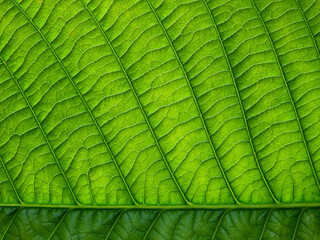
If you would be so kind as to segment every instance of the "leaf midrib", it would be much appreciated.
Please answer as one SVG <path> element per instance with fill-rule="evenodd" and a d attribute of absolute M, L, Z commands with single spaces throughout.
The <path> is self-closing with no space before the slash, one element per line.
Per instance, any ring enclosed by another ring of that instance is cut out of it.
<path fill-rule="evenodd" d="M 60 208 L 69 209 L 124 209 L 128 210 L 133 209 L 157 209 L 184 210 L 182 209 L 188 210 L 225 209 L 279 209 L 286 208 L 290 209 L 303 208 L 313 208 L 320 207 L 320 202 L 312 202 L 308 203 L 286 203 L 254 204 L 232 204 L 226 205 L 228 204 L 212 205 L 186 205 L 188 204 L 182 205 L 83 205 L 85 204 L 79 205 L 65 205 L 59 204 L 55 205 L 55 204 L 51 205 L 45 204 L 10 204 L 12 203 L 4 204 L 0 204 L 0 208 L 3 207 L 9 207 L 32 208 L 47 208 L 62 209 Z"/>

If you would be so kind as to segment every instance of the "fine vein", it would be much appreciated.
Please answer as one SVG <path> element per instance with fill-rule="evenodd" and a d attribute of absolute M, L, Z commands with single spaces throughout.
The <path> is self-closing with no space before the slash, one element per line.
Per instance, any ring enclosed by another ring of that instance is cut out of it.
<path fill-rule="evenodd" d="M 296 0 L 297 5 L 299 10 L 300 11 L 303 18 L 308 29 L 308 31 L 312 39 L 314 47 L 315 47 L 317 54 L 320 60 L 320 49 L 318 47 L 315 39 L 310 26 L 302 9 L 300 4 L 298 0 Z"/>
<path fill-rule="evenodd" d="M 299 115 L 296 108 L 295 103 L 291 94 L 290 91 L 289 87 L 287 83 L 287 80 L 284 73 L 283 68 L 280 62 L 278 54 L 276 50 L 269 32 L 261 16 L 260 12 L 259 12 L 255 3 L 254 0 L 251 0 L 253 6 L 257 13 L 264 28 L 273 51 L 283 80 L 288 95 L 293 109 L 295 114 L 296 119 L 299 127 L 300 132 L 308 158 L 311 169 L 318 188 L 320 192 L 320 185 L 319 180 L 317 176 L 310 152 L 309 148 L 306 141 L 302 126 L 301 124 Z"/>
<path fill-rule="evenodd" d="M 26 95 L 25 95 L 23 90 L 14 74 L 9 67 L 2 57 L 0 55 L 1 60 L 4 64 L 9 72 L 11 76 L 14 80 L 30 110 L 35 120 L 41 131 L 42 135 L 43 135 L 48 146 L 59 168 L 60 172 L 61 172 L 66 183 L 76 203 L 79 205 L 79 203 L 76 197 L 64 172 L 56 155 L 46 134 L 43 129 L 41 124 L 32 107 Z"/>
<path fill-rule="evenodd" d="M 233 189 L 232 189 L 230 184 L 224 171 L 222 165 L 214 147 L 209 133 L 201 111 L 198 102 L 196 98 L 188 76 L 179 56 L 167 32 L 157 14 L 153 6 L 149 1 L 150 0 L 146 0 L 148 3 L 164 33 L 169 43 L 182 70 L 187 83 L 189 88 L 192 95 L 193 100 L 195 104 L 199 115 L 210 145 L 216 159 L 221 172 L 230 192 L 231 192 L 232 196 L 234 200 L 237 204 L 241 204 L 238 200 L 234 193 Z"/>
<path fill-rule="evenodd" d="M 234 85 L 237 95 L 238 100 L 239 102 L 243 117 L 246 129 L 250 144 L 253 155 L 260 174 L 263 180 L 265 185 L 267 188 L 269 193 L 274 201 L 274 202 L 279 203 L 269 185 L 265 177 L 256 154 L 256 151 L 253 144 L 251 135 L 247 121 L 247 118 L 245 112 L 240 95 L 240 94 L 234 74 L 224 45 L 218 29 L 218 27 L 215 21 L 211 11 L 208 5 L 205 1 L 206 0 L 202 0 L 205 5 L 210 16 L 214 27 L 216 32 L 221 46 L 224 54 L 225 59 L 227 63 Z"/>
<path fill-rule="evenodd" d="M 133 195 L 125 180 L 118 164 L 115 159 L 114 155 L 111 150 L 107 142 L 103 133 L 91 111 L 91 110 L 84 99 L 78 88 L 72 79 L 69 73 L 56 53 L 49 42 L 48 41 L 37 26 L 36 26 L 30 18 L 21 8 L 15 1 L 16 0 L 12 0 L 13 2 L 19 9 L 27 18 L 29 21 L 35 28 L 38 31 L 42 38 L 50 49 L 59 63 L 65 73 L 72 84 L 77 93 L 81 99 L 87 110 L 96 127 L 100 134 L 114 163 L 121 178 L 134 204 L 138 205 L 138 204 L 133 196 Z M 62 172 L 62 169 L 60 165 L 61 170 Z M 78 203 L 77 199 L 76 202 Z M 69 182 L 68 185 L 70 185 Z"/>
<path fill-rule="evenodd" d="M 13 181 L 9 173 L 3 160 L 1 156 L 0 155 L 0 160 L 2 165 L 4 169 L 8 179 L 14 191 L 17 198 L 20 203 L 20 204 L 24 204 L 24 203 L 21 199 L 14 184 L 13 185 Z M 0 55 L 0 59 L 3 61 L 2 57 Z"/>
<path fill-rule="evenodd" d="M 149 121 L 147 117 L 143 107 L 137 94 L 127 73 L 118 55 L 112 45 L 110 41 L 101 27 L 99 23 L 96 18 L 87 6 L 83 1 L 84 0 L 80 0 L 90 14 L 92 18 L 95 22 L 100 31 L 104 37 L 109 46 L 117 60 L 118 64 L 120 65 L 121 69 L 124 74 L 126 79 L 130 86 L 137 102 L 140 108 L 144 118 L 146 122 L 158 149 L 171 176 L 181 195 L 186 203 L 190 205 L 193 203 L 189 202 L 181 188 L 170 167 L 168 161 L 167 161 L 163 152 L 161 148 Z"/>

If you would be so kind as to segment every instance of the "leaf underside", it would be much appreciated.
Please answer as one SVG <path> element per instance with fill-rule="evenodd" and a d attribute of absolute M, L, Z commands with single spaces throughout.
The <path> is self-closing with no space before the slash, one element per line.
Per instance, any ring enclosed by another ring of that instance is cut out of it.
<path fill-rule="evenodd" d="M 262 239 L 319 239 L 320 204 L 320 0 L 116 0 L 0 0 L 0 239 Z"/>

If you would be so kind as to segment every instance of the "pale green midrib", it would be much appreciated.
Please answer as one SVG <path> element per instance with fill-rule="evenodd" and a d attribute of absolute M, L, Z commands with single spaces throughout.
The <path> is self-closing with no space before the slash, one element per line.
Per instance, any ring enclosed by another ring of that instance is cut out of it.
<path fill-rule="evenodd" d="M 297 220 L 294 230 L 292 238 L 292 240 L 294 240 L 296 235 L 299 224 L 300 224 L 301 218 L 303 214 L 303 212 L 307 209 L 301 209 L 298 217 Z"/>
<path fill-rule="evenodd" d="M 99 23 L 93 14 L 87 6 L 83 1 L 84 0 L 80 0 L 87 10 L 96 24 L 102 34 L 117 60 L 118 64 L 119 64 L 121 69 L 124 74 L 127 81 L 130 87 L 139 106 L 150 131 L 157 147 L 160 153 L 168 171 L 172 178 L 182 197 L 187 204 L 192 205 L 192 204 L 193 203 L 189 202 L 181 188 L 172 171 L 167 160 L 166 159 L 164 154 L 155 135 L 153 128 L 152 128 L 148 118 L 147 117 L 143 107 L 137 94 L 129 77 L 120 59 L 112 45 L 110 41 L 101 27 Z"/>
<path fill-rule="evenodd" d="M 208 11 L 214 27 L 218 37 L 221 47 L 223 51 L 223 54 L 228 66 L 229 70 L 236 92 L 238 100 L 242 114 L 250 144 L 251 149 L 257 166 L 260 174 L 265 185 L 274 202 L 277 203 L 281 203 L 275 198 L 274 194 L 265 177 L 257 157 L 255 147 L 254 147 L 251 135 L 247 121 L 247 119 L 240 95 L 240 94 L 232 68 L 226 50 L 219 32 L 218 27 L 215 21 L 212 13 L 208 5 L 205 1 L 206 0 L 202 0 Z"/>
<path fill-rule="evenodd" d="M 127 184 L 119 167 L 111 150 L 98 124 L 89 107 L 81 94 L 79 90 L 73 81 L 71 77 L 54 50 L 50 44 L 44 36 L 40 30 L 33 22 L 29 17 L 14 0 L 11 0 L 26 17 L 38 32 L 46 43 L 49 48 L 54 55 L 57 60 L 76 91 L 86 108 L 90 116 L 94 123 L 102 138 L 113 161 L 122 180 L 133 202 L 137 205 L 139 205 L 138 204 L 132 194 L 130 189 Z M 71 188 L 70 183 L 66 180 L 69 187 L 72 189 L 71 191 L 77 204 L 81 205 L 76 198 L 72 188 Z M 59 166 L 65 178 L 66 179 L 64 172 L 63 173 L 62 169 L 60 165 Z"/>
<path fill-rule="evenodd" d="M 270 217 L 272 213 L 274 210 L 275 209 L 270 209 L 265 221 L 264 226 L 263 224 L 263 228 L 260 235 L 259 240 L 262 240 L 264 233 Z"/>
<path fill-rule="evenodd" d="M 316 183 L 319 190 L 320 192 L 320 185 L 319 180 L 317 176 L 312 158 L 310 152 L 307 142 L 305 138 L 304 132 L 301 124 L 299 115 L 295 105 L 295 103 L 291 94 L 289 87 L 287 83 L 287 80 L 284 73 L 283 68 L 280 62 L 278 54 L 276 50 L 269 32 L 255 3 L 254 0 L 250 0 L 254 8 L 257 13 L 266 33 L 271 46 L 276 59 L 277 63 L 279 69 L 288 95 L 297 121 L 300 132 L 302 139 L 308 158 L 311 169 Z"/>
<path fill-rule="evenodd" d="M 21 204 L 25 204 L 24 203 L 21 199 L 14 184 L 13 185 L 13 180 L 12 180 L 10 175 L 8 171 L 4 162 L 3 161 L 2 157 L 0 155 L 0 160 L 2 165 L 4 169 L 8 179 L 13 189 L 18 200 Z M 5 64 L 1 56 L 0 57 L 1 61 Z"/>
<path fill-rule="evenodd" d="M 150 0 L 146 0 L 156 18 L 164 33 L 168 41 L 181 69 L 182 70 L 187 83 L 194 102 L 198 112 L 200 118 L 211 148 L 216 159 L 218 165 L 225 181 L 230 192 L 234 200 L 237 204 L 241 204 L 238 200 L 231 186 L 225 173 L 219 158 L 214 147 L 209 133 L 201 111 L 190 82 L 190 80 L 184 68 L 180 58 L 167 32 L 157 14 L 153 6 L 149 1 Z"/>
<path fill-rule="evenodd" d="M 186 205 L 188 204 L 182 205 L 68 205 L 58 204 L 54 205 L 36 204 L 13 204 L 9 203 L 3 204 L 0 203 L 0 207 L 11 207 L 32 208 L 46 208 L 51 209 L 49 208 L 83 209 L 128 209 L 126 210 L 135 209 L 161 209 L 176 210 L 185 209 L 192 210 L 203 209 L 201 210 L 210 209 L 277 209 L 286 208 L 290 209 L 301 208 L 320 208 L 320 202 L 311 202 L 309 203 L 279 203 L 265 204 L 237 204 L 229 205 L 225 204 L 217 205 Z"/>
<path fill-rule="evenodd" d="M 317 54 L 320 60 L 320 50 L 317 44 L 312 31 L 310 26 L 302 9 L 300 4 L 298 0 L 296 0 L 296 3 L 301 14 L 305 22 L 308 29 L 308 31 L 310 35 L 313 42 L 313 44 L 316 50 Z"/>
<path fill-rule="evenodd" d="M 215 238 L 219 228 L 222 222 L 224 217 L 230 210 L 225 210 L 221 216 L 218 222 L 217 227 L 216 227 L 214 232 L 213 233 L 211 240 L 214 240 Z"/>
<path fill-rule="evenodd" d="M 121 211 L 114 222 L 107 235 L 106 236 L 105 240 L 107 240 L 111 234 L 114 228 L 118 222 L 119 220 L 126 210 L 121 210 Z"/>
<path fill-rule="evenodd" d="M 154 218 L 154 219 L 150 225 L 144 236 L 142 240 L 146 240 L 146 239 L 152 228 L 157 221 L 158 219 L 165 210 L 163 208 L 162 210 L 158 212 Z"/>
<path fill-rule="evenodd" d="M 18 208 L 20 209 L 17 209 L 14 215 L 10 221 L 1 239 L 2 240 L 3 240 L 11 226 L 13 222 L 18 214 L 22 209 L 22 207 Z"/>
<path fill-rule="evenodd" d="M 69 209 L 66 211 L 65 212 L 60 219 L 58 223 L 52 232 L 48 239 L 49 240 L 51 239 L 54 234 L 57 230 L 60 225 L 63 221 L 64 219 L 71 210 L 72 209 Z"/>
<path fill-rule="evenodd" d="M 48 138 L 42 127 L 42 126 L 31 105 L 27 97 L 24 93 L 23 90 L 14 74 L 9 67 L 2 57 L 1 56 L 1 61 L 3 62 L 10 74 L 12 78 L 15 82 L 24 99 L 28 106 L 36 122 L 39 127 L 42 134 L 53 156 L 66 183 L 72 195 L 75 202 L 79 205 L 79 203 L 74 193 L 66 176 L 54 151 Z"/>

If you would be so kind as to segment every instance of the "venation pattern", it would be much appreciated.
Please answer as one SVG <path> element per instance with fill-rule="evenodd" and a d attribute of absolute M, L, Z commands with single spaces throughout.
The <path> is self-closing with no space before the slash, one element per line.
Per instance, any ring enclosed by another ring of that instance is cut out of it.
<path fill-rule="evenodd" d="M 181 0 L 146 0 L 120 1 L 84 0 L 0 0 L 0 204 L 51 205 L 215 205 L 320 202 L 320 84 L 320 0 Z M 257 233 L 258 238 L 267 235 L 272 222 L 286 216 L 303 220 L 305 215 L 294 210 L 284 211 L 276 218 L 277 211 L 226 212 L 220 211 L 207 212 L 146 210 L 134 212 L 105 211 L 105 215 L 97 216 L 94 211 L 56 210 L 51 217 L 52 234 L 44 237 L 51 239 L 68 239 L 72 236 L 58 235 L 61 229 L 69 227 L 63 224 L 71 216 L 98 218 L 110 225 L 110 233 L 96 220 L 97 238 L 107 238 L 113 234 L 125 239 L 130 230 L 122 228 L 133 216 L 145 223 L 131 223 L 143 226 L 136 239 L 151 239 L 157 228 L 167 227 L 166 233 L 174 239 L 184 239 L 184 229 L 193 218 L 207 217 L 212 225 L 200 226 L 207 239 L 218 237 L 220 229 L 227 229 L 232 236 L 237 230 L 223 225 L 226 218 L 237 218 L 238 214 L 250 214 L 259 222 L 252 231 Z M 46 215 L 47 210 L 11 209 L 13 217 L 25 222 L 30 210 Z M 15 221 L 7 221 L 10 225 L 1 233 L 14 235 Z M 291 235 L 299 235 L 300 222 Z M 174 224 L 167 224 L 165 219 L 169 215 Z M 160 239 L 169 239 L 165 236 L 156 235 Z"/>
<path fill-rule="evenodd" d="M 0 208 L 0 239 L 47 239 L 51 240 L 68 239 L 87 239 L 108 240 L 112 239 L 121 240 L 133 239 L 142 240 L 152 239 L 165 240 L 204 239 L 208 240 L 221 239 L 292 239 L 319 239 L 319 227 L 320 209 L 267 209 L 245 210 L 163 210 L 159 209 L 149 210 L 125 210 L 121 209 L 105 210 L 54 209 L 14 208 Z"/>

